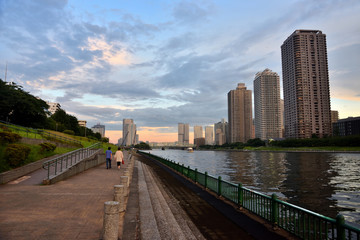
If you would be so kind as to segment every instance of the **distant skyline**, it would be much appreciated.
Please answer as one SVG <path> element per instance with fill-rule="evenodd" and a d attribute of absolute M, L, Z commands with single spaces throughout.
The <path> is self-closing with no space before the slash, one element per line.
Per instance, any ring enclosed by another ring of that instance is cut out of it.
<path fill-rule="evenodd" d="M 317 1 L 313 0 L 235 1 L 206 0 L 188 1 L 126 1 L 96 0 L 92 1 L 68 0 L 31 0 L 27 1 L 13 0 L 0 0 L 0 78 L 4 80 L 7 63 L 7 80 L 23 86 L 24 90 L 47 101 L 60 103 L 64 110 L 82 120 L 86 120 L 88 128 L 98 123 L 106 126 L 106 134 L 114 144 L 122 135 L 122 120 L 127 117 L 135 120 L 141 141 L 177 141 L 178 122 L 190 123 L 190 142 L 192 142 L 193 126 L 208 126 L 227 118 L 227 93 L 239 83 L 245 83 L 249 90 L 253 90 L 253 81 L 255 74 L 268 68 L 279 74 L 282 98 L 282 77 L 280 45 L 297 29 L 321 30 L 326 35 L 328 56 L 331 100 L 331 110 L 339 110 L 339 118 L 360 116 L 360 14 L 360 0 Z"/>

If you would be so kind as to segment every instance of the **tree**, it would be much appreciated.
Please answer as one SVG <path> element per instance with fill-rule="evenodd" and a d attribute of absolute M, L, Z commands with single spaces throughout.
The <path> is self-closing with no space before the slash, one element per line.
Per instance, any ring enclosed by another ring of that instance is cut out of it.
<path fill-rule="evenodd" d="M 0 119 L 6 121 L 16 124 L 29 127 L 40 128 L 44 128 L 47 123 L 48 106 L 46 102 L 40 99 L 35 97 L 22 89 L 22 87 L 14 83 L 7 83 L 0 79 Z"/>
<path fill-rule="evenodd" d="M 151 148 L 148 144 L 144 142 L 140 142 L 139 144 L 135 145 L 135 148 L 145 150 L 151 150 Z"/>
<path fill-rule="evenodd" d="M 259 138 L 255 138 L 253 139 L 249 139 L 246 144 L 247 146 L 256 147 L 265 146 L 265 142 L 263 141 Z"/>
<path fill-rule="evenodd" d="M 58 109 L 51 117 L 56 123 L 56 128 L 55 130 L 59 131 L 70 130 L 74 131 L 75 135 L 80 135 L 80 129 L 77 118 L 74 116 L 67 114 L 65 110 L 61 109 Z"/>

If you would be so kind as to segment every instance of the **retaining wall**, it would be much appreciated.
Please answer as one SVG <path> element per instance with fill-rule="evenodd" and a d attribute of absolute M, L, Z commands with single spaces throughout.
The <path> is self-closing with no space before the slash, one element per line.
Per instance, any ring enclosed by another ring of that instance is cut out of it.
<path fill-rule="evenodd" d="M 48 179 L 43 180 L 43 184 L 53 184 L 60 181 L 64 180 L 70 177 L 78 174 L 88 169 L 104 163 L 105 163 L 106 160 L 105 155 L 102 150 L 103 149 L 99 149 L 98 153 L 77 163 L 73 166 L 61 173 L 55 176 L 50 176 L 50 178 Z"/>
<path fill-rule="evenodd" d="M 0 184 L 3 184 L 14 180 L 18 178 L 28 174 L 41 168 L 44 162 L 55 158 L 61 155 L 59 154 L 46 158 L 42 159 L 37 161 L 18 168 L 10 170 L 6 172 L 0 173 Z"/>

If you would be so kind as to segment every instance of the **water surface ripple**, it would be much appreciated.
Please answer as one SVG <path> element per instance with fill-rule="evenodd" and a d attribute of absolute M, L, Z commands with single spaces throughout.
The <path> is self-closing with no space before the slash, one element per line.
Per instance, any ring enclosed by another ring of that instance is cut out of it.
<path fill-rule="evenodd" d="M 281 199 L 294 204 L 329 217 L 335 218 L 338 213 L 343 214 L 347 222 L 351 222 L 355 227 L 360 227 L 360 154 L 348 153 L 337 153 L 267 152 L 239 152 L 217 151 L 196 151 L 189 153 L 184 150 L 150 150 L 151 153 L 180 163 L 203 172 L 207 171 L 211 175 L 217 177 L 221 175 L 222 179 L 234 183 L 241 183 L 245 186 L 256 191 L 270 195 L 275 192 Z"/>

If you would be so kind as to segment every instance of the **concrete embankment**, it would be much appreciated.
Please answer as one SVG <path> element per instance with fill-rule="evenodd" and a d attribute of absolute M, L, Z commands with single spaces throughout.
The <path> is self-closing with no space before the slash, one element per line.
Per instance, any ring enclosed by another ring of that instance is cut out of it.
<path fill-rule="evenodd" d="M 137 236 L 141 239 L 260 239 L 292 239 L 293 237 L 281 230 L 274 231 L 271 225 L 255 217 L 251 217 L 244 212 L 240 211 L 212 194 L 209 193 L 190 181 L 178 175 L 166 167 L 150 159 L 137 155 L 133 178 L 124 223 L 124 228 L 123 239 L 136 239 Z"/>

